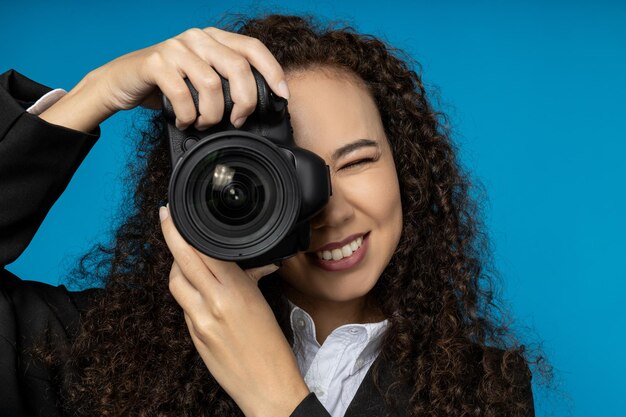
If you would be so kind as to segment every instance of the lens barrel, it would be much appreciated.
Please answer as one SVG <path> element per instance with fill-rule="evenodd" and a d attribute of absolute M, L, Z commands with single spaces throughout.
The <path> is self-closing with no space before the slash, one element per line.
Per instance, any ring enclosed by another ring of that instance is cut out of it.
<path fill-rule="evenodd" d="M 300 190 L 295 169 L 281 149 L 269 140 L 247 132 L 231 130 L 215 134 L 198 142 L 188 151 L 174 168 L 169 185 L 169 198 L 172 217 L 177 228 L 190 244 L 209 256 L 225 260 L 240 260 L 261 256 L 274 247 L 292 231 L 298 219 L 301 202 Z"/>

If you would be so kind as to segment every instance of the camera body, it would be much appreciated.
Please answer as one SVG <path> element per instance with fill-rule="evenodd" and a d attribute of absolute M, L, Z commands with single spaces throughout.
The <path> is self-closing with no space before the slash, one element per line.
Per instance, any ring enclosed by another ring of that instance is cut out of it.
<path fill-rule="evenodd" d="M 252 68 L 257 86 L 257 107 L 238 130 L 229 121 L 233 105 L 227 80 L 222 78 L 225 107 L 222 121 L 206 130 L 198 131 L 192 126 L 182 131 L 175 127 L 175 114 L 169 100 L 163 95 L 163 113 L 167 128 L 172 168 L 168 191 L 169 207 L 172 219 L 181 236 L 191 245 L 204 254 L 218 259 L 237 262 L 242 269 L 269 264 L 286 258 L 309 247 L 311 232 L 310 219 L 326 205 L 332 192 L 329 169 L 324 160 L 317 155 L 295 145 L 286 99 L 273 94 L 259 72 Z M 198 111 L 198 93 L 190 82 L 186 81 Z"/>

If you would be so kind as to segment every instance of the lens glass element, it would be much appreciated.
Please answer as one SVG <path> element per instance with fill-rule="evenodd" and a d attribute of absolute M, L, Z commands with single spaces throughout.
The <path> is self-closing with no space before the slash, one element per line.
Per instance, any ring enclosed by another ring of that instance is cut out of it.
<path fill-rule="evenodd" d="M 267 226 L 270 217 L 275 213 L 277 183 L 276 176 L 266 159 L 259 155 L 240 148 L 225 148 L 208 153 L 196 165 L 189 176 L 188 189 L 189 203 L 192 208 L 193 216 L 215 233 L 227 237 L 234 237 L 254 234 Z"/>
<path fill-rule="evenodd" d="M 265 194 L 263 184 L 256 174 L 252 170 L 242 167 L 234 167 L 223 164 L 216 164 L 212 176 L 213 180 L 207 188 L 205 199 L 207 207 L 216 220 L 235 226 L 245 225 L 258 216 L 265 200 Z"/>

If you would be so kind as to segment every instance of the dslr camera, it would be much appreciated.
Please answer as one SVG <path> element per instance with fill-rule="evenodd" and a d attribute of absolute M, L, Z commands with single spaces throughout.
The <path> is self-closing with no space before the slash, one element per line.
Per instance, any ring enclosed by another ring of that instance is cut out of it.
<path fill-rule="evenodd" d="M 277 262 L 309 247 L 311 232 L 310 219 L 326 205 L 332 192 L 329 169 L 321 157 L 295 145 L 286 99 L 274 94 L 258 71 L 252 68 L 257 86 L 257 107 L 238 130 L 229 121 L 233 105 L 227 80 L 222 77 L 222 87 L 225 104 L 224 116 L 219 123 L 204 131 L 198 131 L 191 126 L 183 131 L 176 128 L 173 108 L 167 97 L 163 96 L 163 114 L 167 129 L 172 168 L 168 192 L 169 207 L 172 219 L 181 236 L 193 247 L 210 257 L 235 262 L 244 269 Z M 190 82 L 186 81 L 198 111 L 198 93 Z"/>

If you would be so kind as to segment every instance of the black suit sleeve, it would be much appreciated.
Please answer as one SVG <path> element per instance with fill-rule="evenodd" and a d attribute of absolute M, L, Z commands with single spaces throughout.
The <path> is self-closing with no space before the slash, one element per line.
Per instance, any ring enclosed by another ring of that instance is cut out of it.
<path fill-rule="evenodd" d="M 51 89 L 34 82 L 14 71 L 10 70 L 0 76 L 0 266 L 3 267 L 12 262 L 21 254 L 30 242 L 52 206 L 65 189 L 76 170 L 100 136 L 99 128 L 89 134 L 50 124 L 37 116 L 26 113 L 25 108 Z"/>
<path fill-rule="evenodd" d="M 67 186 L 72 176 L 99 136 L 99 128 L 89 134 L 50 124 L 24 110 L 50 89 L 12 70 L 0 75 L 0 382 L 0 417 L 57 416 L 56 391 L 47 368 L 30 358 L 30 350 L 41 337 L 58 348 L 68 343 L 76 329 L 79 316 L 77 300 L 91 292 L 71 293 L 67 289 L 36 282 L 22 281 L 4 268 L 14 261 L 29 244 L 51 207 Z"/>

